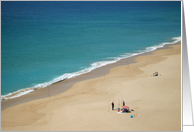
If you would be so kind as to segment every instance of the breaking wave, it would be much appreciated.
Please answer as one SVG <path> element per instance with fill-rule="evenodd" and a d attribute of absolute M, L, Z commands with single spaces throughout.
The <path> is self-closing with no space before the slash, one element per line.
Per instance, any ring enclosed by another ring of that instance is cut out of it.
<path fill-rule="evenodd" d="M 120 60 L 123 59 L 134 56 L 148 52 L 150 52 L 162 47 L 166 46 L 164 45 L 174 44 L 180 41 L 181 41 L 181 37 L 173 37 L 172 40 L 174 41 L 170 42 L 164 42 L 154 46 L 148 47 L 147 46 L 144 50 L 140 50 L 135 53 L 125 53 L 121 55 L 118 57 L 106 57 L 107 61 L 103 61 L 95 62 L 90 65 L 91 66 L 80 71 L 72 73 L 66 73 L 48 82 L 41 83 L 36 85 L 33 87 L 29 88 L 21 89 L 15 92 L 11 93 L 10 93 L 7 95 L 5 95 L 1 96 L 1 100 L 11 99 L 14 98 L 19 97 L 23 95 L 27 94 L 37 89 L 44 88 L 55 83 L 68 79 L 90 72 L 95 69 L 100 67 L 105 66 L 109 64 L 115 63 Z"/>

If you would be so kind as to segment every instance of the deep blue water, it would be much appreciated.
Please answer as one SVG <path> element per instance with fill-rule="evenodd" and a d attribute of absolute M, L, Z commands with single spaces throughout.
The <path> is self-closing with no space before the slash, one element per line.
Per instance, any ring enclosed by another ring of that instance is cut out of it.
<path fill-rule="evenodd" d="M 66 1 L 54 2 L 49 1 L 45 2 L 36 1 L 30 2 L 1 1 L 1 95 L 6 95 L 20 89 L 32 87 L 48 82 L 52 82 L 58 77 L 58 79 L 64 78 L 67 73 L 74 73 L 90 67 L 95 68 L 94 62 L 96 62 L 116 59 L 113 57 L 120 57 L 126 53 L 134 53 L 139 52 L 147 47 L 158 45 L 164 42 L 173 42 L 172 38 L 181 36 L 181 1 L 149 2 L 134 2 L 130 1 L 116 2 L 112 1 L 104 2 L 100 1 L 96 2 L 92 1 L 80 2 L 70 2 Z"/>

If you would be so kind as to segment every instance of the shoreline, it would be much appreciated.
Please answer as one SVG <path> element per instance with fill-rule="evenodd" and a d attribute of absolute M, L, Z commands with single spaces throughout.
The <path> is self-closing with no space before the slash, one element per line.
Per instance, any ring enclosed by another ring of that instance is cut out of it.
<path fill-rule="evenodd" d="M 175 40 L 171 42 L 166 42 L 160 43 L 157 45 L 147 47 L 146 46 L 144 50 L 140 50 L 134 53 L 125 53 L 122 55 L 121 55 L 115 59 L 106 61 L 100 61 L 92 63 L 90 67 L 83 69 L 80 71 L 75 72 L 71 73 L 64 74 L 58 77 L 53 79 L 53 80 L 43 83 L 37 84 L 36 86 L 20 89 L 14 92 L 10 93 L 9 93 L 6 95 L 1 95 L 1 101 L 8 100 L 8 99 L 12 99 L 23 96 L 24 95 L 29 94 L 31 92 L 36 91 L 34 90 L 45 88 L 49 86 L 63 81 L 69 79 L 74 78 L 76 77 L 90 72 L 101 67 L 116 63 L 117 62 L 124 59 L 140 55 L 145 54 L 147 54 L 160 48 L 162 48 L 166 45 L 171 45 L 176 43 L 180 41 L 181 41 L 181 37 L 173 37 L 172 40 Z"/>
<path fill-rule="evenodd" d="M 177 43 L 178 44 L 172 45 L 166 49 L 156 50 L 147 55 L 138 57 L 134 59 L 134 63 L 111 68 L 107 75 L 74 83 L 69 89 L 62 93 L 56 95 L 27 102 L 10 107 L 1 111 L 1 129 L 4 131 L 71 131 L 128 131 L 181 131 L 181 44 Z M 121 107 L 122 100 L 124 100 L 127 106 L 134 110 L 130 113 L 118 114 L 116 110 L 117 107 Z M 60 87 L 64 87 L 65 81 L 54 85 L 53 88 Z M 111 103 L 113 100 L 115 104 L 115 110 L 111 110 Z M 159 72 L 159 76 L 153 77 L 153 72 Z M 133 114 L 134 118 L 129 117 Z"/>
<path fill-rule="evenodd" d="M 181 41 L 179 41 L 173 44 L 165 43 L 166 44 L 162 47 L 155 49 L 157 50 L 142 53 L 137 55 L 125 58 L 118 61 L 114 63 L 108 64 L 104 66 L 97 68 L 89 72 L 69 79 L 63 80 L 60 81 L 46 87 L 35 90 L 29 93 L 15 98 L 3 100 L 1 102 L 1 111 L 9 107 L 19 104 L 34 100 L 38 99 L 45 98 L 59 94 L 66 91 L 67 90 L 72 87 L 72 85 L 78 82 L 82 81 L 99 77 L 104 76 L 104 77 L 108 74 L 110 69 L 118 66 L 127 65 L 134 63 L 137 63 L 133 60 L 136 58 L 140 56 L 143 56 L 152 54 L 152 52 L 163 49 L 167 49 L 171 48 L 169 46 L 173 45 L 180 44 Z"/>

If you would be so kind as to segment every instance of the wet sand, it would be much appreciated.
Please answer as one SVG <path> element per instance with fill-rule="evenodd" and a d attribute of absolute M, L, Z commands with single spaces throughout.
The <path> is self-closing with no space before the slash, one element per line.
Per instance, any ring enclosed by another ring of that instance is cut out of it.
<path fill-rule="evenodd" d="M 161 131 L 181 131 L 181 44 L 175 44 L 167 48 L 168 45 L 151 53 L 148 53 L 124 59 L 116 63 L 112 64 L 96 69 L 89 73 L 70 79 L 60 82 L 43 89 L 37 90 L 29 94 L 14 99 L 6 100 L 1 102 L 2 109 L 1 114 L 1 124 L 2 130 L 19 131 L 50 131 L 68 131 L 72 130 L 79 131 L 95 130 L 100 131 L 104 130 L 115 131 L 125 130 L 128 131 L 142 131 L 146 130 Z M 110 102 L 115 101 L 115 107 L 119 107 L 122 100 L 125 100 L 126 104 L 133 109 L 132 113 L 119 114 L 115 111 L 112 112 Z M 157 71 L 159 72 L 159 76 L 153 78 L 152 74 Z M 130 118 L 130 114 L 135 114 L 135 118 Z"/>

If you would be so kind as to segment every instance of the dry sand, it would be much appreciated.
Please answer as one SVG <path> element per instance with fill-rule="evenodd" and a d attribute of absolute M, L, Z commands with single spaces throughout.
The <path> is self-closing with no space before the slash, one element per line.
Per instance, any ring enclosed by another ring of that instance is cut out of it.
<path fill-rule="evenodd" d="M 73 84 L 71 88 L 60 94 L 45 98 L 35 100 L 9 107 L 1 111 L 1 130 L 12 131 L 89 131 L 167 131 L 181 131 L 181 54 L 181 44 L 177 44 L 172 46 L 174 48 L 157 50 L 148 55 L 135 58 L 136 63 L 114 67 L 104 76 L 90 79 Z M 121 105 L 122 100 L 125 100 L 127 106 L 135 110 L 130 113 L 118 114 L 116 110 L 112 111 L 111 108 L 111 102 L 114 101 L 116 107 Z M 159 76 L 155 77 L 152 76 L 155 71 L 159 72 Z M 63 82 L 52 86 L 53 87 L 59 85 L 63 86 Z M 135 114 L 134 118 L 130 118 L 130 114 Z"/>

